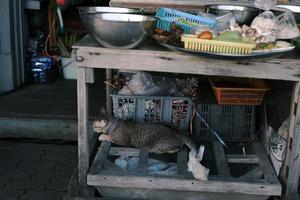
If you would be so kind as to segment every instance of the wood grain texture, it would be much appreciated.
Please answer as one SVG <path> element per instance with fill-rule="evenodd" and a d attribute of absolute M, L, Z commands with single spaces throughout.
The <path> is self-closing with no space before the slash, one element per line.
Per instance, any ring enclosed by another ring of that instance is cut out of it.
<path fill-rule="evenodd" d="M 263 168 L 261 166 L 257 166 L 259 167 L 256 167 L 245 174 L 239 177 L 238 179 L 241 180 L 252 180 L 250 179 L 254 180 L 263 178 L 263 173 L 264 175 Z"/>
<path fill-rule="evenodd" d="M 172 52 L 164 50 L 147 50 L 147 48 L 135 50 L 125 50 L 102 48 L 94 44 L 88 36 L 79 43 L 75 46 L 78 48 L 77 53 L 83 60 L 77 63 L 78 66 L 85 66 L 93 68 L 101 68 L 118 69 L 150 71 L 191 74 L 213 75 L 218 76 L 245 77 L 268 79 L 285 80 L 300 81 L 300 60 L 284 59 L 259 60 L 245 61 L 237 61 L 208 59 L 176 52 Z"/>
<path fill-rule="evenodd" d="M 97 152 L 92 164 L 90 168 L 89 173 L 94 174 L 96 174 L 100 172 L 104 163 L 104 162 L 107 158 L 111 144 L 110 142 L 105 141 L 103 142 L 102 142 Z"/>
<path fill-rule="evenodd" d="M 121 197 L 125 198 L 123 197 L 138 199 L 144 199 L 167 200 L 266 200 L 269 196 L 257 195 L 247 195 L 235 193 L 216 193 L 198 192 L 182 191 L 160 190 L 139 189 L 129 188 L 102 187 L 97 187 L 98 191 L 106 197 L 112 197 L 113 199 Z"/>
<path fill-rule="evenodd" d="M 211 180 L 207 181 L 198 181 L 194 179 L 178 178 L 173 177 L 151 176 L 141 176 L 129 174 L 107 173 L 102 172 L 96 175 L 88 174 L 88 184 L 94 186 L 113 187 L 143 189 L 154 189 L 165 190 L 186 191 L 205 192 L 228 193 L 253 194 L 273 195 L 277 196 L 281 194 L 281 184 L 260 183 L 233 181 L 215 181 Z"/>
<path fill-rule="evenodd" d="M 244 164 L 258 163 L 259 161 L 259 160 L 257 156 L 258 155 L 250 154 L 245 154 L 247 155 L 239 154 L 226 154 L 225 156 L 227 160 L 228 163 L 246 163 Z"/>
<path fill-rule="evenodd" d="M 88 122 L 88 92 L 87 88 L 85 68 L 81 68 L 79 67 L 77 71 L 78 74 L 77 79 L 77 86 L 78 108 L 78 174 L 79 190 L 79 194 L 80 196 L 84 196 L 88 195 L 87 182 L 87 174 L 89 167 L 89 152 L 88 135 L 88 130 L 87 126 Z"/>
<path fill-rule="evenodd" d="M 187 147 L 183 147 L 182 150 L 180 150 L 177 154 L 177 174 L 182 175 L 187 175 L 188 171 L 187 173 L 187 168 L 188 156 Z"/>
<path fill-rule="evenodd" d="M 109 153 L 109 155 L 114 156 L 127 156 L 138 157 L 140 153 L 140 149 L 134 148 L 118 147 L 111 147 Z"/>
<path fill-rule="evenodd" d="M 223 147 L 219 142 L 215 141 L 213 143 L 213 147 L 215 159 L 217 167 L 217 168 L 219 175 L 227 177 L 230 176 L 230 171 L 228 165 L 227 158 L 226 160 L 225 155 Z"/>
<path fill-rule="evenodd" d="M 148 170 L 148 163 L 149 153 L 147 149 L 141 149 L 139 156 L 138 169 L 136 170 L 140 173 L 142 173 L 146 174 Z"/>
<path fill-rule="evenodd" d="M 260 142 L 254 142 L 252 146 L 259 159 L 259 165 L 263 168 L 264 172 L 264 177 L 267 182 L 274 184 L 278 184 L 280 185 L 276 174 L 272 165 L 268 157 L 265 152 L 265 150 L 263 146 Z M 281 190 L 280 188 L 280 192 L 281 194 Z"/>
<path fill-rule="evenodd" d="M 290 134 L 288 143 L 288 147 L 290 151 L 289 154 L 289 166 L 288 177 L 287 181 L 286 186 L 287 187 L 285 197 L 288 199 L 299 198 L 299 194 L 298 191 L 299 187 L 300 171 L 300 86 L 299 88 L 300 83 L 298 82 L 297 82 L 294 87 L 293 96 L 292 101 L 296 101 L 292 105 L 292 115 L 294 115 L 290 123 L 290 129 L 289 134 Z"/>

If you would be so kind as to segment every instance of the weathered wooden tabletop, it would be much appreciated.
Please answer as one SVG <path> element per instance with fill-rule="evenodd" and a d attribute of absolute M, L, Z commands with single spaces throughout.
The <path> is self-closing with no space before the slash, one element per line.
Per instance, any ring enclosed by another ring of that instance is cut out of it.
<path fill-rule="evenodd" d="M 82 67 L 93 68 L 119 69 L 164 72 L 176 73 L 195 74 L 221 76 L 242 77 L 281 80 L 300 81 L 300 56 L 291 58 L 270 58 L 255 60 L 223 60 L 201 57 L 178 52 L 173 52 L 160 46 L 153 42 L 149 42 L 139 49 L 125 50 L 104 48 L 99 45 L 88 35 L 72 47 L 77 50 L 77 66 Z"/>
<path fill-rule="evenodd" d="M 187 11 L 193 12 L 197 12 L 200 10 L 204 10 L 204 6 L 207 5 L 222 4 L 244 6 L 254 6 L 254 0 L 221 0 L 223 1 L 217 0 L 209 0 L 211 1 L 203 0 L 151 0 L 111 0 L 110 2 L 110 6 L 122 7 L 135 8 L 142 8 L 146 12 L 151 12 L 149 13 L 155 12 L 158 7 L 165 7 L 174 8 Z M 288 4 L 298 5 L 300 4 L 299 0 L 291 0 Z"/>

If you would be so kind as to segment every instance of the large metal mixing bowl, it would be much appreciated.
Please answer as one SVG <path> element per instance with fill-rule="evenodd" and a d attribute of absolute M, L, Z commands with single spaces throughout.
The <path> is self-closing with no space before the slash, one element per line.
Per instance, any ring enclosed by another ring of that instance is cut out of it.
<path fill-rule="evenodd" d="M 228 13 L 233 13 L 234 17 L 236 20 L 240 25 L 245 24 L 250 25 L 253 20 L 260 12 L 260 10 L 256 8 L 252 7 L 241 6 L 225 5 L 209 5 L 207 6 L 206 7 L 206 12 L 217 15 L 224 15 Z"/>
<path fill-rule="evenodd" d="M 82 18 L 86 27 L 86 28 L 93 38 L 103 46 L 109 48 L 119 48 L 126 49 L 135 48 L 141 46 L 153 30 L 155 26 L 156 22 L 156 18 L 147 16 L 132 14 L 124 14 L 108 13 L 100 14 L 96 13 L 98 14 L 89 15 Z"/>

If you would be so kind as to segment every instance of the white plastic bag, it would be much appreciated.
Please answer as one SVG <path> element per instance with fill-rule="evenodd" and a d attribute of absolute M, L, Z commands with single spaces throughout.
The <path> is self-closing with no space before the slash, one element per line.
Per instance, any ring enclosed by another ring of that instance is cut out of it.
<path fill-rule="evenodd" d="M 278 23 L 277 27 L 276 36 L 278 39 L 292 39 L 298 37 L 300 34 L 297 25 L 296 21 L 292 12 L 287 11 L 277 17 L 278 19 Z"/>
<path fill-rule="evenodd" d="M 160 96 L 172 94 L 170 95 L 178 95 L 178 91 L 175 83 L 169 79 L 165 79 L 161 80 L 157 85 L 154 81 L 150 73 L 144 72 L 137 72 L 136 74 L 132 75 L 131 80 L 127 82 L 126 83 L 124 87 L 117 93 L 120 95 L 143 95 L 147 96 L 154 95 Z"/>
<path fill-rule="evenodd" d="M 270 9 L 275 7 L 276 3 L 276 1 L 270 0 L 256 0 L 255 2 L 255 6 L 265 11 L 257 16 L 251 23 L 251 27 L 256 29 L 257 33 L 257 34 L 261 36 L 259 41 L 255 41 L 261 43 L 265 43 L 274 42 L 276 39 L 277 21 L 278 21 L 274 14 L 270 11 Z"/>
<path fill-rule="evenodd" d="M 194 178 L 198 180 L 205 181 L 208 179 L 209 171 L 210 170 L 206 168 L 199 162 L 202 161 L 203 156 L 204 152 L 204 146 L 200 146 L 198 153 L 194 150 L 191 150 L 189 153 L 188 167 L 188 171 L 191 172 L 192 172 Z"/>

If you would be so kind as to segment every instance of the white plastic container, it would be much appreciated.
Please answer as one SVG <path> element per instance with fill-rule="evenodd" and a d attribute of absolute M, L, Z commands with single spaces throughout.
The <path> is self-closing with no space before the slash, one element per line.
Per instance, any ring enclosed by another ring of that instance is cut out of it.
<path fill-rule="evenodd" d="M 77 79 L 77 69 L 75 60 L 72 58 L 62 57 L 61 59 L 63 75 L 64 79 Z"/>

